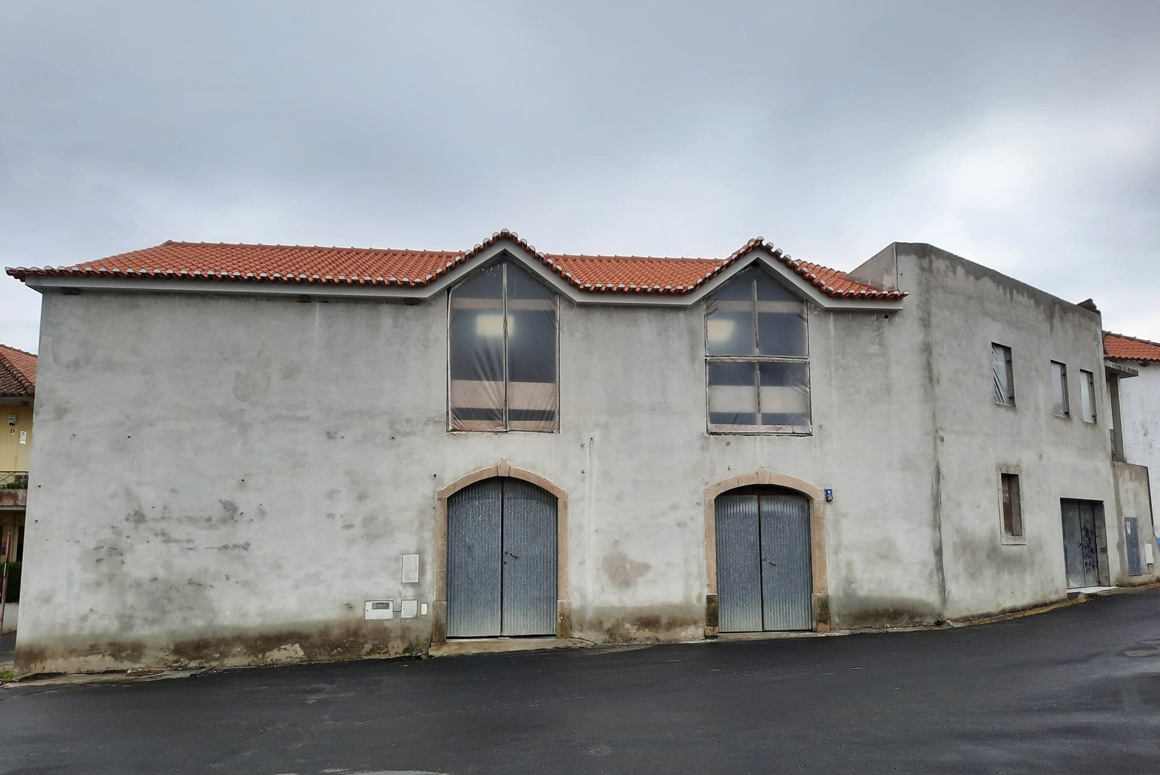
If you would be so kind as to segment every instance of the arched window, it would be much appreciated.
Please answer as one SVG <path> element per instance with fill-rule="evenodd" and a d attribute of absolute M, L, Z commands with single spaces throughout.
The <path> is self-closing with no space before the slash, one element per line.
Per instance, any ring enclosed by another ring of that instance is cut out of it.
<path fill-rule="evenodd" d="M 511 262 L 501 262 L 472 276 L 451 291 L 449 317 L 449 429 L 459 431 L 532 431 L 553 432 L 558 430 L 557 343 L 558 297 L 530 274 Z"/>
<path fill-rule="evenodd" d="M 706 343 L 709 432 L 777 433 L 806 434 L 811 433 L 809 377 L 809 359 L 806 303 L 759 268 L 753 266 L 731 280 L 708 300 L 706 310 Z"/>

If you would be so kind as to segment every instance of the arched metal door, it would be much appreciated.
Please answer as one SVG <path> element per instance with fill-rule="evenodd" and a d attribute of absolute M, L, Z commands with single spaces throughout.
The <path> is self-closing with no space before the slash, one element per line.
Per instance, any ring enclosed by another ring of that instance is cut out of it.
<path fill-rule="evenodd" d="M 448 637 L 473 637 L 554 635 L 556 631 L 557 584 L 557 500 L 551 493 L 520 479 L 494 478 L 467 487 L 448 498 L 447 559 Z"/>
<path fill-rule="evenodd" d="M 789 491 L 765 489 L 739 491 L 719 496 L 715 503 L 719 632 L 807 630 L 813 627 L 809 510 L 809 498 Z"/>

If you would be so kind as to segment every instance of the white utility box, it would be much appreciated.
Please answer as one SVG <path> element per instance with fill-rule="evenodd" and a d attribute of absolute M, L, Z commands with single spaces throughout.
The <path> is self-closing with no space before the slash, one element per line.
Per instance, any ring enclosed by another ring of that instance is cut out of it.
<path fill-rule="evenodd" d="M 366 601 L 364 611 L 364 620 L 374 620 L 393 619 L 394 615 L 393 600 L 380 600 L 378 601 Z"/>

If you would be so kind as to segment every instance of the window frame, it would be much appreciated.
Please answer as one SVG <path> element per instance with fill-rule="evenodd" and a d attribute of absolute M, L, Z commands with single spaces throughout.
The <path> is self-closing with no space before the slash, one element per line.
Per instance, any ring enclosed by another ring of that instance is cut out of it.
<path fill-rule="evenodd" d="M 1001 542 L 1007 545 L 1025 545 L 1027 529 L 1022 504 L 1022 491 L 1021 470 L 1019 466 L 1001 465 L 998 468 L 998 479 L 999 519 Z M 1013 532 L 1016 521 L 1018 525 L 1018 532 Z M 1011 504 L 1011 512 L 1009 517 L 1007 504 Z M 1011 483 L 1015 484 L 1013 497 Z"/>
<path fill-rule="evenodd" d="M 446 432 L 469 434 L 497 434 L 520 433 L 543 434 L 561 432 L 561 422 L 560 337 L 561 318 L 560 293 L 508 254 L 503 254 L 492 261 L 477 268 L 448 288 L 446 296 L 445 342 L 445 369 L 446 373 L 445 400 Z M 452 323 L 454 294 L 457 289 L 483 272 L 498 265 L 503 266 L 501 306 L 503 318 L 503 380 L 504 387 L 503 428 L 481 429 L 453 428 L 452 407 Z M 555 371 L 554 382 L 556 399 L 554 428 L 542 430 L 510 427 L 510 407 L 508 337 L 509 314 L 508 303 L 508 275 L 507 266 L 515 266 L 549 291 L 554 307 L 555 329 L 554 333 Z"/>
<path fill-rule="evenodd" d="M 1013 347 L 992 341 L 991 359 L 992 377 L 992 395 L 995 405 L 1016 408 L 1016 396 L 1013 361 Z M 995 394 L 994 374 L 995 354 L 996 347 L 1004 352 L 1007 382 L 1007 395 L 1005 401 L 999 401 Z"/>
<path fill-rule="evenodd" d="M 1052 402 L 1053 404 L 1053 416 L 1063 419 L 1071 420 L 1067 365 L 1061 361 L 1050 360 L 1049 368 L 1051 372 Z M 1055 395 L 1054 391 L 1055 385 L 1055 379 L 1054 366 L 1060 366 L 1060 383 L 1062 390 L 1063 414 L 1054 411 L 1054 405 Z"/>
<path fill-rule="evenodd" d="M 1081 395 L 1081 418 L 1085 423 L 1094 424 L 1098 424 L 1099 414 L 1096 399 L 1096 386 L 1094 372 L 1082 369 L 1080 369 Z M 1089 407 L 1085 403 L 1084 399 L 1085 387 L 1087 390 L 1087 397 L 1090 404 L 1090 420 L 1088 411 Z"/>
<path fill-rule="evenodd" d="M 813 436 L 813 412 L 810 338 L 809 333 L 810 305 L 806 299 L 784 284 L 781 280 L 765 271 L 759 265 L 753 265 L 752 271 L 764 273 L 768 278 L 803 305 L 803 321 L 804 356 L 728 355 L 710 355 L 709 330 L 709 306 L 717 293 L 730 283 L 745 279 L 742 275 L 751 269 L 743 270 L 720 286 L 702 302 L 703 324 L 705 407 L 706 431 L 712 435 Z M 805 368 L 807 391 L 807 423 L 803 425 L 740 425 L 711 423 L 710 384 L 710 368 L 713 363 L 745 363 L 754 365 L 754 388 L 757 400 L 757 418 L 761 417 L 760 365 L 764 363 L 789 363 L 802 364 Z M 754 323 L 754 336 L 759 338 L 759 301 L 757 297 L 757 276 L 753 275 L 748 278 L 752 290 L 750 299 Z"/>

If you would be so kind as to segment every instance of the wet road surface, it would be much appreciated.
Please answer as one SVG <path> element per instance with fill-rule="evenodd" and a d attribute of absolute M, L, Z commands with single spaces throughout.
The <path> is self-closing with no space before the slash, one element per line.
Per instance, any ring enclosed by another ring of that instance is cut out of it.
<path fill-rule="evenodd" d="M 0 773 L 252 773 L 260 775 L 419 771 L 453 773 L 1080 773 L 1084 775 L 1160 773 L 1160 590 L 1106 597 L 1049 613 L 995 624 L 938 631 L 665 646 L 610 651 L 584 650 L 228 671 L 186 679 L 63 687 L 23 686 L 0 689 Z"/>

